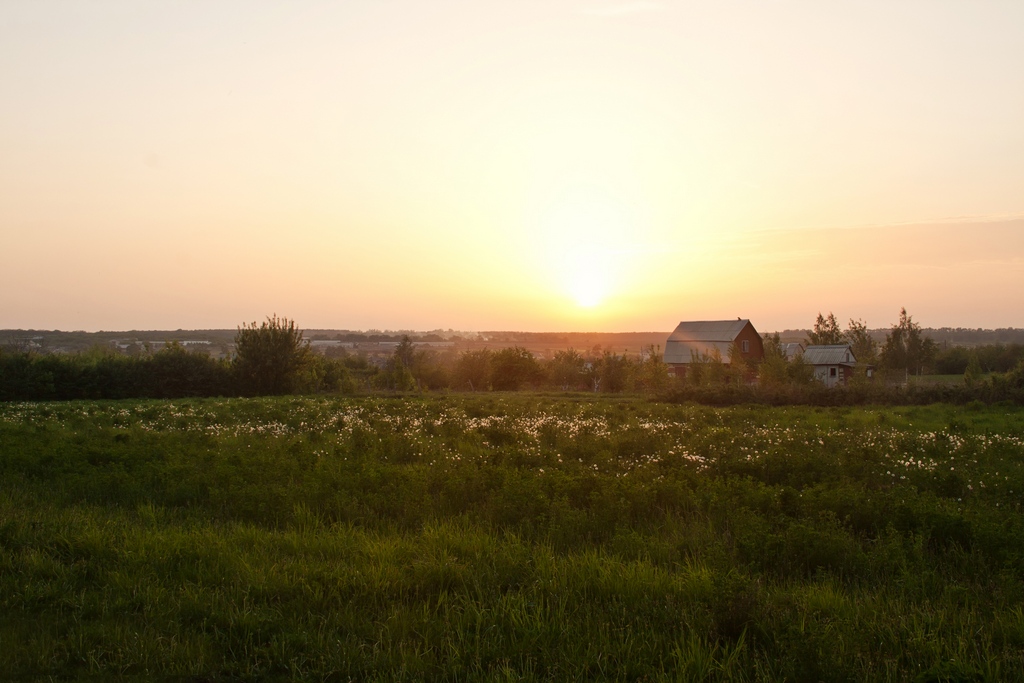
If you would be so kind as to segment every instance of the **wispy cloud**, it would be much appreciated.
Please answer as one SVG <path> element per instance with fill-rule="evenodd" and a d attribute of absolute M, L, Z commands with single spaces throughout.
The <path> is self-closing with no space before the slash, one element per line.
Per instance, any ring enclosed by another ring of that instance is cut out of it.
<path fill-rule="evenodd" d="M 655 11 L 661 11 L 667 9 L 667 4 L 660 2 L 655 2 L 647 0 L 636 0 L 638 1 L 606 5 L 598 7 L 583 8 L 582 13 L 590 16 L 603 17 L 615 17 Z"/>

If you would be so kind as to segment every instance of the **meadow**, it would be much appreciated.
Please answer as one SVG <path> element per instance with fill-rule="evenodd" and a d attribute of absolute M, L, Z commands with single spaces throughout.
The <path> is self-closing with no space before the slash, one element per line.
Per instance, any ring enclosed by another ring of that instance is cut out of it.
<path fill-rule="evenodd" d="M 825 408 L 670 404 L 623 396 L 494 393 L 479 395 L 338 398 L 300 397 L 0 404 L 0 671 L 10 677 L 177 677 L 181 680 L 594 680 L 990 681 L 1024 679 L 1024 408 L 997 404 Z"/>

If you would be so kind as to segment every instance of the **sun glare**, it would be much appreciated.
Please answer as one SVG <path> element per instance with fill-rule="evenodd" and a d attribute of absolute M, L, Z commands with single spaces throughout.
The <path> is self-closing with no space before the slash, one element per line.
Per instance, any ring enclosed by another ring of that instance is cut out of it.
<path fill-rule="evenodd" d="M 622 205 L 609 200 L 603 193 L 590 191 L 573 194 L 549 209 L 544 221 L 544 238 L 550 245 L 550 266 L 561 290 L 580 308 L 595 309 L 605 302 L 616 290 L 619 272 L 623 269 L 623 246 L 629 240 L 630 220 Z"/>
<path fill-rule="evenodd" d="M 588 248 L 569 255 L 564 264 L 563 277 L 563 285 L 567 293 L 580 307 L 591 309 L 601 304 L 610 293 L 611 287 L 611 254 Z"/>
<path fill-rule="evenodd" d="M 607 288 L 606 283 L 602 282 L 598 274 L 581 272 L 574 275 L 568 285 L 570 293 L 579 306 L 586 308 L 594 308 L 602 302 L 607 294 Z"/>

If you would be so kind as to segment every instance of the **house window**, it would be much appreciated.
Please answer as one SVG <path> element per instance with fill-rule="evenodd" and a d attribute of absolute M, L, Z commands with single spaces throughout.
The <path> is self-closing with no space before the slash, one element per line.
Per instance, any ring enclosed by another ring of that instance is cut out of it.
<path fill-rule="evenodd" d="M 837 375 L 837 368 L 833 367 L 829 369 L 829 376 L 832 377 L 836 377 Z"/>
<path fill-rule="evenodd" d="M 749 340 L 742 340 L 741 344 L 743 353 L 749 353 L 749 347 L 750 343 Z"/>

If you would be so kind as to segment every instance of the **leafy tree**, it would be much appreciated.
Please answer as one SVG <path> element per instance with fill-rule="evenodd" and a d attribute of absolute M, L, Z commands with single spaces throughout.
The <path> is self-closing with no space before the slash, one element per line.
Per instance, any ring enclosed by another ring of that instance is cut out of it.
<path fill-rule="evenodd" d="M 740 343 L 734 340 L 730 345 L 728 352 L 729 361 L 729 365 L 726 376 L 729 381 L 737 383 L 745 383 L 752 374 L 754 370 L 753 362 L 744 356 Z"/>
<path fill-rule="evenodd" d="M 763 335 L 764 356 L 758 368 L 758 380 L 763 385 L 775 385 L 784 384 L 787 380 L 788 361 L 778 332 L 771 335 Z"/>
<path fill-rule="evenodd" d="M 413 370 L 417 360 L 414 346 L 409 335 L 403 335 L 399 344 L 376 379 L 379 386 L 394 391 L 408 391 L 418 388 L 418 380 Z"/>
<path fill-rule="evenodd" d="M 419 351 L 415 356 L 412 371 L 421 388 L 432 390 L 440 390 L 452 387 L 456 356 L 452 352 L 436 353 L 425 351 Z"/>
<path fill-rule="evenodd" d="M 889 369 L 898 370 L 905 370 L 914 374 L 921 374 L 925 364 L 929 363 L 936 353 L 937 347 L 932 339 L 924 337 L 919 324 L 913 322 L 912 317 L 908 315 L 905 308 L 901 308 L 899 320 L 892 328 L 886 337 L 881 354 L 882 364 Z"/>
<path fill-rule="evenodd" d="M 393 355 L 396 359 L 401 360 L 405 367 L 412 368 L 414 364 L 415 356 L 415 348 L 411 339 L 408 335 L 403 335 L 399 344 L 396 348 Z"/>
<path fill-rule="evenodd" d="M 1024 345 L 1018 344 L 990 344 L 977 347 L 974 349 L 978 355 L 979 362 L 986 372 L 1007 372 L 1015 368 L 1021 360 L 1024 360 Z"/>
<path fill-rule="evenodd" d="M 276 314 L 257 326 L 256 322 L 239 327 L 235 339 L 235 355 L 232 365 L 240 392 L 247 395 L 281 395 L 293 391 L 300 374 L 310 355 L 308 342 L 303 339 L 302 332 L 296 328 L 294 321 L 283 317 L 279 319 Z"/>
<path fill-rule="evenodd" d="M 715 348 L 710 354 L 691 351 L 691 360 L 687 369 L 687 380 L 690 384 L 699 385 L 717 384 L 723 382 L 727 373 L 719 351 Z"/>
<path fill-rule="evenodd" d="M 801 353 L 788 363 L 787 370 L 787 375 L 788 379 L 791 383 L 804 385 L 809 384 L 814 381 L 814 367 L 805 361 Z"/>
<path fill-rule="evenodd" d="M 456 361 L 454 372 L 454 379 L 455 387 L 459 389 L 469 388 L 471 391 L 486 390 L 489 386 L 491 374 L 491 361 L 494 354 L 486 348 L 480 350 L 463 352 Z"/>
<path fill-rule="evenodd" d="M 1011 370 L 1005 374 L 1004 378 L 1007 386 L 1019 392 L 1024 391 L 1024 360 L 1022 360 Z"/>
<path fill-rule="evenodd" d="M 839 327 L 836 317 L 830 312 L 826 318 L 819 312 L 813 329 L 808 336 L 808 343 L 811 345 L 831 345 L 843 343 L 843 334 Z"/>
<path fill-rule="evenodd" d="M 961 346 L 952 346 L 938 351 L 934 359 L 934 369 L 937 374 L 953 375 L 956 374 L 964 374 L 971 361 L 971 355 L 977 355 L 980 364 L 980 352 L 976 349 L 971 349 Z"/>
<path fill-rule="evenodd" d="M 652 345 L 646 348 L 646 357 L 642 357 L 634 366 L 633 383 L 636 390 L 646 393 L 661 393 L 667 388 L 670 380 L 668 366 L 664 361 L 660 347 Z"/>
<path fill-rule="evenodd" d="M 381 372 L 377 375 L 376 380 L 378 386 L 393 391 L 409 391 L 417 388 L 417 382 L 412 372 L 405 364 L 400 356 L 396 353 L 389 358 Z"/>
<path fill-rule="evenodd" d="M 624 390 L 629 374 L 629 360 L 624 354 L 620 356 L 606 350 L 597 366 L 600 379 L 599 384 L 602 391 L 616 393 Z"/>
<path fill-rule="evenodd" d="M 779 333 L 775 333 L 762 335 L 764 354 L 764 359 L 772 358 L 785 361 L 787 358 Z"/>
<path fill-rule="evenodd" d="M 517 390 L 525 384 L 533 384 L 538 381 L 542 373 L 537 361 L 527 349 L 516 346 L 502 349 L 494 353 L 491 363 L 491 379 L 493 388 L 497 390 Z"/>
<path fill-rule="evenodd" d="M 854 320 L 850 318 L 847 331 L 843 333 L 843 337 L 846 342 L 850 344 L 854 355 L 858 362 L 869 363 L 875 363 L 877 356 L 877 342 L 869 335 L 866 324 L 863 320 Z"/>
<path fill-rule="evenodd" d="M 299 378 L 297 387 L 304 393 L 315 393 L 332 392 L 353 393 L 355 389 L 355 383 L 342 357 L 330 357 L 324 354 L 312 353 L 305 364 Z"/>
<path fill-rule="evenodd" d="M 145 369 L 145 379 L 140 384 L 144 385 L 139 393 L 158 398 L 174 398 L 192 396 L 203 396 L 222 395 L 228 392 L 229 372 L 225 362 L 212 359 L 207 353 L 189 351 L 177 342 L 173 342 L 148 358 L 139 361 Z"/>
<path fill-rule="evenodd" d="M 573 348 L 555 352 L 549 368 L 551 381 L 565 391 L 579 386 L 584 378 L 585 358 Z"/>
<path fill-rule="evenodd" d="M 969 386 L 973 385 L 982 378 L 983 370 L 976 352 L 970 352 L 968 363 L 964 373 L 964 382 Z"/>

